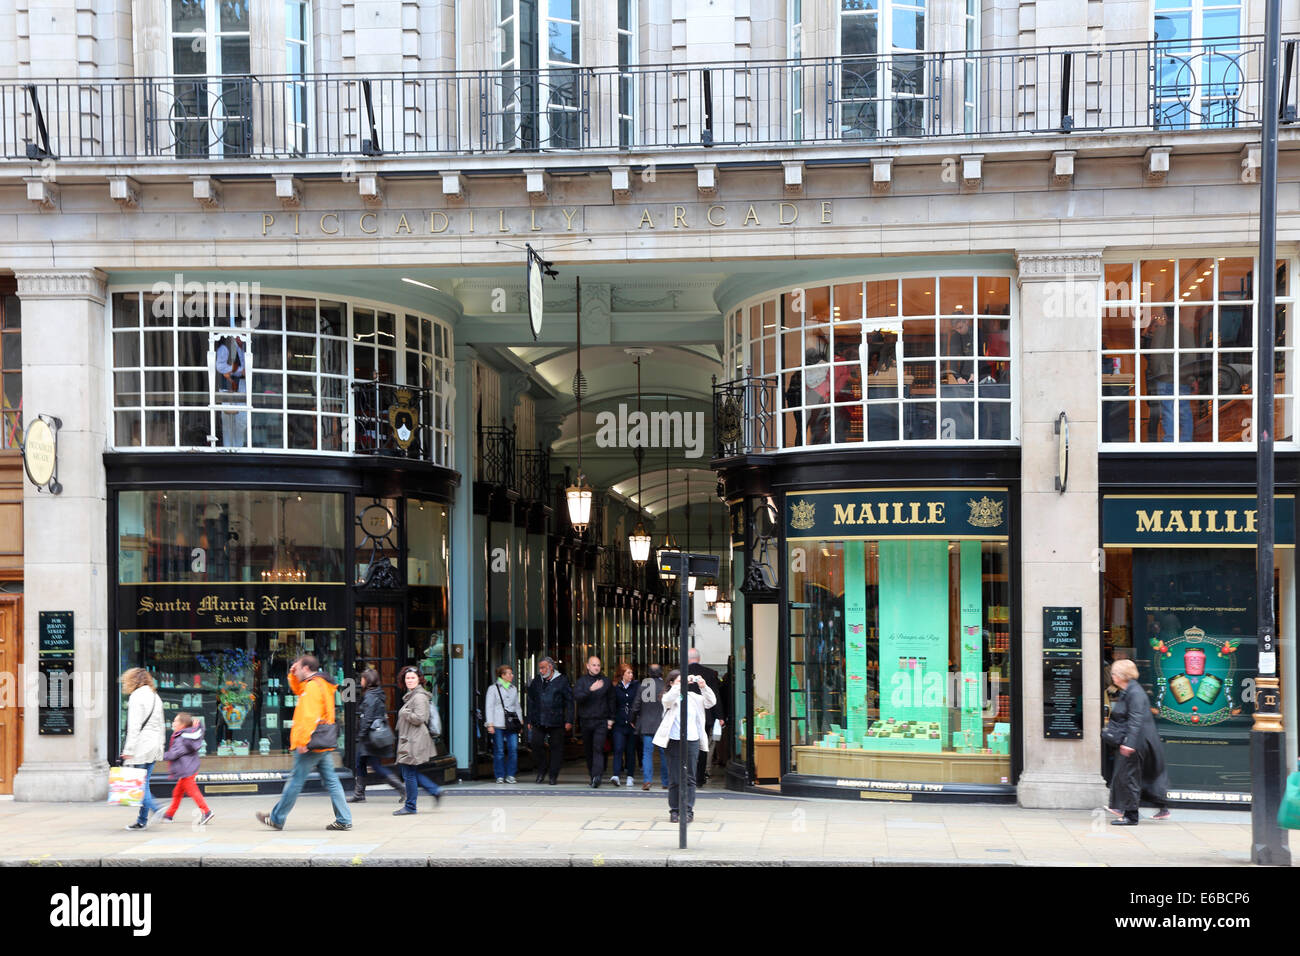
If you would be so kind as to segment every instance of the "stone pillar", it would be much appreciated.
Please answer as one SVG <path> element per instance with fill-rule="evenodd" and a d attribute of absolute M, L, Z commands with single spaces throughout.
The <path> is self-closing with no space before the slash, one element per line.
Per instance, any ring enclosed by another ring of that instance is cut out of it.
<path fill-rule="evenodd" d="M 1020 504 L 1021 550 L 1021 670 L 1024 767 L 1018 783 L 1019 803 L 1030 808 L 1088 808 L 1106 805 L 1106 789 L 1100 774 L 1100 635 L 1097 465 L 1099 372 L 1098 291 L 1101 268 L 1100 251 L 1028 253 L 1018 254 L 1019 284 L 1022 477 Z M 1046 739 L 1043 735 L 1042 610 L 1046 606 L 1082 607 L 1083 651 L 1083 739 L 1077 740 Z M 1062 411 L 1069 419 L 1069 466 L 1066 492 L 1056 492 L 1057 438 L 1052 427 Z"/>
<path fill-rule="evenodd" d="M 477 593 L 473 580 L 473 526 L 475 446 L 473 364 L 478 355 L 471 346 L 455 345 L 453 424 L 454 466 L 461 476 L 461 482 L 450 510 L 450 551 L 449 584 L 451 597 L 449 643 L 463 647 L 463 654 L 458 657 L 453 653 L 450 659 L 450 692 L 453 705 L 451 711 L 450 744 L 459 768 L 471 767 L 473 762 L 469 718 L 474 709 L 471 668 L 474 626 L 473 595 Z"/>
<path fill-rule="evenodd" d="M 30 680 L 23 734 L 23 762 L 14 779 L 14 797 L 21 801 L 87 801 L 104 799 L 107 793 L 106 733 L 108 708 L 117 706 L 117 662 L 108 658 L 107 610 L 110 586 L 106 556 L 106 485 L 102 455 L 107 445 L 110 418 L 104 312 L 106 275 L 95 269 L 50 269 L 17 273 L 18 296 L 22 299 L 24 415 L 28 420 L 41 413 L 62 419 L 57 438 L 59 496 L 37 491 L 29 481 L 24 482 L 25 595 L 24 656 L 30 674 L 38 661 L 38 611 L 67 610 L 74 612 L 74 735 L 39 736 L 34 682 Z"/>

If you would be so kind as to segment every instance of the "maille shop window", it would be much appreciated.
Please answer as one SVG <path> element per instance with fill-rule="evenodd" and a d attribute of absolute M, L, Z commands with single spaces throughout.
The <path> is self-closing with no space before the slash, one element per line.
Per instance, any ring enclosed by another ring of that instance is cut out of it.
<path fill-rule="evenodd" d="M 1103 444 L 1149 444 L 1157 447 L 1184 444 L 1253 445 L 1259 411 L 1255 406 L 1256 377 L 1256 263 L 1251 257 L 1197 256 L 1156 258 L 1106 265 L 1102 310 L 1101 409 Z M 1272 413 L 1276 442 L 1294 441 L 1294 291 L 1290 282 L 1291 262 L 1278 259 L 1273 276 L 1276 287 L 1274 406 Z"/>
<path fill-rule="evenodd" d="M 7 294 L 0 298 L 0 391 L 3 403 L 0 407 L 0 416 L 2 420 L 3 436 L 0 440 L 0 449 L 19 449 L 23 438 L 22 406 L 21 304 L 17 295 Z"/>

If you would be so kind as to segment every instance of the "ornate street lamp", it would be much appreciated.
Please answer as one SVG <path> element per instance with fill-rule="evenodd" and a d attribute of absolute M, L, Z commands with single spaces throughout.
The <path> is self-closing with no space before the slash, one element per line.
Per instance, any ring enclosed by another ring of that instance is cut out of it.
<path fill-rule="evenodd" d="M 714 604 L 715 611 L 718 624 L 722 626 L 730 626 L 731 620 L 732 603 L 725 595 L 721 595 Z"/>
<path fill-rule="evenodd" d="M 587 383 L 581 368 L 581 295 L 580 277 L 575 279 L 577 299 L 576 315 L 577 339 L 577 366 L 572 387 L 576 402 L 578 438 L 578 474 L 576 484 L 566 488 L 565 494 L 570 524 L 576 534 L 580 536 L 585 532 L 590 522 L 593 494 L 592 489 L 586 482 L 582 467 L 582 422 L 581 401 L 587 387 Z"/>
<path fill-rule="evenodd" d="M 666 562 L 662 559 L 665 554 L 681 552 L 671 532 L 671 504 L 670 485 L 669 452 L 667 444 L 665 445 L 665 540 L 658 553 L 661 581 L 672 583 L 677 577 L 676 571 L 671 569 L 665 569 Z"/>
<path fill-rule="evenodd" d="M 651 543 L 651 538 L 644 526 L 642 515 L 642 470 L 643 448 L 638 444 L 634 451 L 637 464 L 637 495 L 638 521 L 628 540 L 631 557 L 634 563 L 641 566 L 648 559 Z M 642 348 L 629 348 L 624 351 L 635 356 L 637 372 L 637 411 L 641 413 L 641 358 L 645 355 L 650 354 L 653 350 Z"/>

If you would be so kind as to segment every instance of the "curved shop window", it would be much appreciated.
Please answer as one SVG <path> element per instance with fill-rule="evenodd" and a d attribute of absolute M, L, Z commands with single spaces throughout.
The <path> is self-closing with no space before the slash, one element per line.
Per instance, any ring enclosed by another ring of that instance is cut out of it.
<path fill-rule="evenodd" d="M 118 492 L 116 516 L 118 546 L 115 618 L 118 632 L 118 670 L 144 666 L 154 675 L 163 703 L 165 724 L 181 711 L 202 718 L 206 733 L 202 770 L 281 771 L 292 768 L 290 741 L 295 700 L 288 681 L 288 667 L 300 654 L 316 655 L 328 680 L 337 684 L 335 705 L 342 709 L 348 605 L 345 572 L 344 494 L 263 490 L 150 490 Z M 340 756 L 350 729 L 340 720 Z M 119 727 L 125 727 L 126 698 L 120 698 Z"/>
<path fill-rule="evenodd" d="M 1000 785 L 1013 783 L 1011 764 L 1012 599 L 1008 493 L 1004 488 L 963 488 L 789 493 L 786 497 L 790 675 L 788 719 L 782 721 L 776 680 L 759 680 L 760 662 L 755 662 L 754 704 L 756 729 L 763 738 L 779 737 L 783 723 L 791 736 L 790 766 L 793 773 L 840 778 Z"/>
<path fill-rule="evenodd" d="M 275 452 L 394 454 L 451 466 L 452 337 L 450 328 L 435 318 L 371 304 L 303 295 L 265 293 L 253 283 L 210 283 L 199 291 L 119 291 L 112 294 L 113 447 L 182 450 L 243 448 Z"/>
<path fill-rule="evenodd" d="M 852 279 L 765 294 L 747 302 L 727 316 L 727 354 L 734 381 L 753 385 L 747 417 L 758 419 L 767 447 L 785 449 L 832 445 L 986 442 L 1007 443 L 1014 440 L 1013 301 L 1009 275 L 966 275 Z"/>

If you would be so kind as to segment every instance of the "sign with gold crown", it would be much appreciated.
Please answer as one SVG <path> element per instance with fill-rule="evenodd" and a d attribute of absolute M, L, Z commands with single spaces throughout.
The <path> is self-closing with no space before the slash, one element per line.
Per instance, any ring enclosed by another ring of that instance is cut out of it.
<path fill-rule="evenodd" d="M 942 488 L 814 490 L 788 493 L 787 539 L 862 539 L 905 538 L 1005 540 L 1009 532 L 1007 489 L 981 488 Z"/>
<path fill-rule="evenodd" d="M 799 530 L 808 530 L 813 528 L 815 524 L 815 505 L 805 500 L 801 500 L 794 503 L 791 508 L 790 527 Z"/>
<path fill-rule="evenodd" d="M 970 512 L 969 521 L 972 526 L 980 528 L 993 528 L 1001 526 L 1003 522 L 1003 511 L 1004 501 L 994 501 L 986 495 L 978 500 L 969 499 Z"/>

